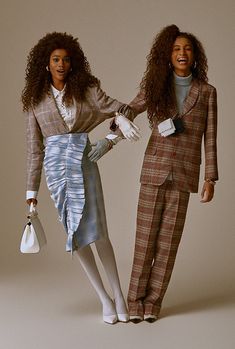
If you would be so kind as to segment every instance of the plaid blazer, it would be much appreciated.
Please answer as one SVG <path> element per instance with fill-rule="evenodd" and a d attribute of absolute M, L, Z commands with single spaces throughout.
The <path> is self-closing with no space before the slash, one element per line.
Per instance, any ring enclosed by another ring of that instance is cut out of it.
<path fill-rule="evenodd" d="M 42 101 L 36 107 L 32 107 L 26 116 L 27 132 L 27 190 L 38 191 L 40 183 L 42 166 L 44 157 L 44 138 L 54 135 L 69 133 L 84 132 L 89 132 L 106 119 L 109 118 L 114 117 L 114 112 L 119 110 L 128 116 L 131 110 L 128 106 L 106 95 L 104 91 L 99 87 L 95 86 L 88 89 L 85 100 L 80 103 L 76 103 L 76 112 L 74 116 L 74 123 L 70 131 L 62 117 L 57 107 L 52 93 L 47 94 Z"/>
<path fill-rule="evenodd" d="M 204 135 L 205 161 L 205 179 L 210 179 L 217 180 L 218 178 L 216 136 L 217 138 L 217 106 L 216 89 L 211 85 L 193 80 L 189 93 L 184 103 L 182 114 L 180 116 L 183 121 L 185 129 L 183 133 L 166 137 L 161 136 L 156 125 L 153 129 L 145 154 L 140 179 L 141 183 L 146 183 L 156 185 L 162 185 L 171 171 L 174 183 L 180 191 L 198 192 L 199 175 L 201 160 L 201 152 L 202 138 Z M 143 92 L 140 92 L 129 105 L 134 112 L 135 116 L 146 110 L 146 105 Z M 175 118 L 178 114 L 177 107 L 173 106 L 169 117 Z"/>

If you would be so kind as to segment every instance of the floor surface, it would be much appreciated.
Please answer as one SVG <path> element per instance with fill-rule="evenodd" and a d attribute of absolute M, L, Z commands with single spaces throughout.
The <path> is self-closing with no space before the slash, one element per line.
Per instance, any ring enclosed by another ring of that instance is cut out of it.
<path fill-rule="evenodd" d="M 195 275 L 193 281 L 183 277 L 179 268 L 176 269 L 166 296 L 160 319 L 152 324 L 144 322 L 136 325 L 132 323 L 109 325 L 102 322 L 100 305 L 82 270 L 76 257 L 72 260 L 66 255 L 61 262 L 56 261 L 46 264 L 42 254 L 38 256 L 19 256 L 18 264 L 10 268 L 1 268 L 0 299 L 0 349 L 47 349 L 62 348 L 111 349 L 153 348 L 168 349 L 235 349 L 235 302 L 234 291 L 229 283 L 224 282 L 220 287 L 213 284 L 209 285 L 202 282 L 207 277 L 201 272 Z M 125 295 L 127 292 L 127 288 L 129 275 L 125 274 L 126 264 L 120 264 L 119 268 Z"/>

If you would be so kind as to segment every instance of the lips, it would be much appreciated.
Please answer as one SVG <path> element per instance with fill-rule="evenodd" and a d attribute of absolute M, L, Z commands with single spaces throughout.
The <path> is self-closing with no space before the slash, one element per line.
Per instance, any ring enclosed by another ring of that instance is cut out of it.
<path fill-rule="evenodd" d="M 176 60 L 181 64 L 185 64 L 188 63 L 188 59 L 185 57 L 181 57 Z"/>

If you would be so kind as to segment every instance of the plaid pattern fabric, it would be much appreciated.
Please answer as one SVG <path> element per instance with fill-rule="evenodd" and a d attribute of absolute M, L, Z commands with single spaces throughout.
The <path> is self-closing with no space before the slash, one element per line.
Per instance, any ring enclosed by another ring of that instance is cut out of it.
<path fill-rule="evenodd" d="M 192 192 L 198 192 L 198 187 L 201 158 L 201 149 L 202 139 L 204 135 L 205 153 L 205 179 L 218 179 L 217 158 L 216 140 L 217 128 L 217 106 L 216 89 L 211 85 L 193 80 L 189 94 L 184 103 L 182 114 L 180 116 L 183 121 L 185 129 L 183 133 L 166 137 L 160 135 L 156 126 L 153 130 L 146 150 L 140 179 L 142 183 L 157 185 L 162 185 L 171 171 L 175 186 L 180 190 Z M 142 90 L 129 105 L 132 109 L 136 117 L 136 115 L 146 110 L 143 91 Z M 174 118 L 177 114 L 176 106 L 174 106 L 169 116 Z"/>
<path fill-rule="evenodd" d="M 128 297 L 130 315 L 154 314 L 158 315 L 164 295 L 169 283 L 183 229 L 189 198 L 189 192 L 198 192 L 198 187 L 200 166 L 201 162 L 201 148 L 203 135 L 205 147 L 205 179 L 218 179 L 216 139 L 217 127 L 217 110 L 216 89 L 211 85 L 193 80 L 189 93 L 184 103 L 182 114 L 178 115 L 176 104 L 167 117 L 181 117 L 185 128 L 183 133 L 170 136 L 165 138 L 160 135 L 156 124 L 153 130 L 145 153 L 141 175 L 141 187 L 138 206 L 136 239 L 133 266 Z M 142 90 L 129 105 L 132 109 L 135 116 L 146 110 L 144 92 Z M 169 182 L 167 178 L 170 173 L 174 181 Z"/>
<path fill-rule="evenodd" d="M 161 186 L 142 184 L 140 191 L 137 218 L 137 227 L 133 266 L 128 296 L 128 302 L 130 315 L 136 315 L 151 314 L 158 315 L 165 292 L 169 283 L 184 225 L 189 197 L 189 193 L 178 191 L 174 186 L 171 181 L 167 181 Z"/>
<path fill-rule="evenodd" d="M 42 102 L 37 106 L 32 108 L 26 116 L 27 130 L 27 190 L 38 191 L 40 183 L 41 173 L 44 156 L 44 145 L 43 140 L 49 136 L 58 135 L 69 133 L 88 133 L 104 120 L 114 116 L 114 112 L 120 109 L 127 115 L 131 114 L 132 112 L 130 108 L 122 103 L 106 95 L 102 89 L 96 86 L 88 89 L 86 99 L 80 103 L 76 103 L 76 112 L 74 116 L 74 123 L 70 131 L 68 127 L 59 112 L 52 94 L 46 95 Z"/>

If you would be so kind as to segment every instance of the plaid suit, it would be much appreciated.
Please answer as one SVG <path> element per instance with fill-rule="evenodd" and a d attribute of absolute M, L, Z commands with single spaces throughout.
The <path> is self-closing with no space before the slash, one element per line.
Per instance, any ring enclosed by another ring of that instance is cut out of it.
<path fill-rule="evenodd" d="M 132 112 L 129 107 L 122 103 L 106 95 L 99 86 L 88 88 L 85 100 L 78 103 L 76 101 L 76 115 L 74 115 L 74 123 L 72 128 L 70 131 L 58 110 L 52 92 L 45 96 L 41 103 L 35 107 L 31 108 L 26 117 L 27 129 L 27 190 L 38 191 L 40 183 L 42 166 L 44 157 L 44 144 L 43 139 L 53 135 L 59 135 L 69 133 L 83 132 L 88 133 L 89 132 L 106 119 L 114 116 L 114 112 L 119 110 L 128 115 Z"/>
<path fill-rule="evenodd" d="M 185 129 L 183 133 L 163 138 L 159 133 L 157 127 L 154 127 L 145 153 L 140 179 L 141 183 L 137 216 L 137 226 L 134 259 L 128 297 L 128 302 L 131 315 L 153 314 L 158 315 L 164 295 L 169 283 L 184 225 L 190 192 L 198 192 L 198 187 L 200 166 L 201 162 L 201 149 L 202 139 L 204 135 L 205 157 L 205 179 L 218 180 L 216 141 L 217 125 L 217 112 L 216 89 L 211 85 L 193 80 L 188 96 L 185 100 L 181 116 Z M 130 104 L 135 116 L 146 110 L 144 93 L 140 92 Z M 169 116 L 173 118 L 177 115 L 177 110 L 174 105 Z M 166 179 L 171 172 L 173 181 Z"/>

